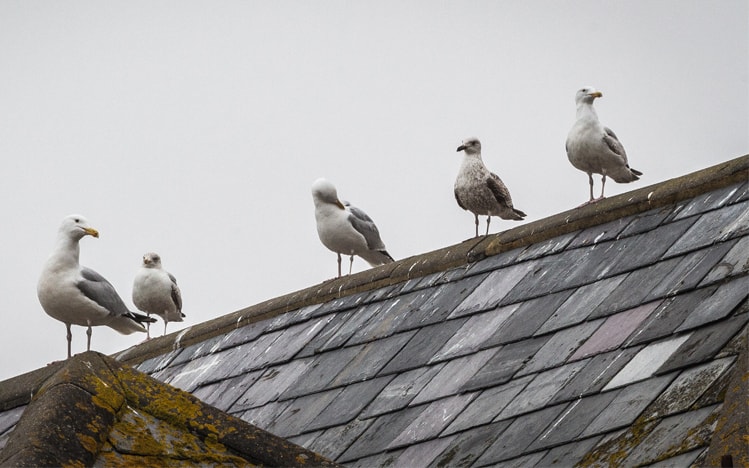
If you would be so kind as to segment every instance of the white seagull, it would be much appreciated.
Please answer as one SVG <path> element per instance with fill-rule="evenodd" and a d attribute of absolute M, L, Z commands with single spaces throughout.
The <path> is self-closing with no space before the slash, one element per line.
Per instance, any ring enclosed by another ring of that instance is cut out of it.
<path fill-rule="evenodd" d="M 160 316 L 164 321 L 164 336 L 169 322 L 181 322 L 185 316 L 182 312 L 182 301 L 180 289 L 174 276 L 162 268 L 161 259 L 157 253 L 146 253 L 143 257 L 142 265 L 136 274 L 133 285 L 132 296 L 133 302 L 138 309 L 144 312 L 149 316 L 153 314 Z M 148 338 L 150 338 L 150 324 L 147 328 Z"/>
<path fill-rule="evenodd" d="M 79 240 L 87 235 L 99 237 L 98 231 L 90 227 L 86 219 L 79 215 L 70 215 L 63 220 L 58 232 L 56 246 L 43 269 L 37 285 L 38 298 L 45 312 L 52 317 L 65 323 L 67 331 L 67 356 L 71 357 L 72 324 L 87 327 L 87 350 L 90 350 L 92 326 L 106 325 L 124 334 L 147 331 L 142 323 L 152 322 L 156 320 L 129 310 L 112 285 L 108 281 L 95 271 L 79 265 Z"/>
<path fill-rule="evenodd" d="M 513 207 L 512 199 L 507 188 L 499 177 L 487 169 L 481 158 L 481 142 L 476 138 L 468 138 L 457 148 L 457 152 L 464 151 L 465 155 L 456 179 L 454 187 L 454 194 L 457 202 L 460 207 L 473 213 L 475 217 L 476 237 L 478 237 L 479 214 L 487 216 L 486 233 L 488 235 L 491 216 L 496 216 L 508 220 L 523 220 L 525 213 Z"/>
<path fill-rule="evenodd" d="M 394 260 L 387 251 L 376 226 L 371 218 L 361 210 L 347 203 L 342 202 L 338 199 L 336 188 L 324 178 L 320 178 L 313 183 L 311 190 L 315 207 L 315 213 L 318 235 L 324 246 L 337 254 L 338 268 L 338 277 L 341 277 L 341 254 L 350 255 L 350 265 L 349 274 L 351 274 L 354 255 L 358 255 L 372 266 L 393 262 Z"/>
<path fill-rule="evenodd" d="M 604 198 L 604 189 L 607 176 L 619 183 L 628 183 L 638 180 L 643 173 L 629 167 L 626 152 L 614 132 L 601 124 L 593 105 L 594 99 L 602 96 L 601 92 L 592 87 L 584 87 L 576 92 L 575 100 L 576 104 L 576 121 L 568 135 L 565 146 L 569 161 L 576 168 L 588 174 L 590 189 L 590 200 L 582 205 L 598 201 Z M 600 198 L 594 198 L 593 191 L 593 173 L 602 174 L 602 186 Z"/>

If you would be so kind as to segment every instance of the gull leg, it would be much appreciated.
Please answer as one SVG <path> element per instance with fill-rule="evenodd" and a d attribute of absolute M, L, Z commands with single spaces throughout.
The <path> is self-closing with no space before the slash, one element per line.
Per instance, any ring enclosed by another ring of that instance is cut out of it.
<path fill-rule="evenodd" d="M 491 218 L 491 215 L 489 215 L 487 216 L 486 229 L 486 235 L 488 236 L 489 231 L 489 227 Z"/>
<path fill-rule="evenodd" d="M 67 357 L 70 358 L 71 356 L 71 348 L 72 338 L 71 325 L 67 323 L 65 323 L 67 332 L 66 334 L 67 342 Z"/>
<path fill-rule="evenodd" d="M 150 339 L 150 322 L 148 322 L 146 323 L 147 333 L 147 340 Z M 150 318 L 150 312 L 147 312 L 147 317 Z"/>
<path fill-rule="evenodd" d="M 167 333 L 167 331 L 166 333 L 168 321 L 165 317 L 164 322 L 164 337 Z"/>
<path fill-rule="evenodd" d="M 590 198 L 589 202 L 590 202 L 594 201 L 593 190 L 594 181 L 593 180 L 592 173 L 588 173 L 589 178 L 590 194 Z"/>
<path fill-rule="evenodd" d="M 87 351 L 90 351 L 90 349 L 92 330 L 90 323 L 87 328 L 86 335 L 87 333 Z"/>
<path fill-rule="evenodd" d="M 604 198 L 604 191 L 606 179 L 606 175 L 604 174 L 602 177 L 602 186 L 601 195 L 599 199 L 597 200 L 600 200 Z"/>
<path fill-rule="evenodd" d="M 340 278 L 341 276 L 341 256 L 339 252 L 337 255 L 338 272 L 338 276 L 336 277 Z"/>
<path fill-rule="evenodd" d="M 349 274 L 350 276 L 352 272 L 352 268 L 354 259 L 354 255 L 352 254 L 350 257 L 350 265 Z"/>
<path fill-rule="evenodd" d="M 479 219 L 477 214 L 474 214 L 475 218 L 475 237 L 479 237 L 478 230 L 479 223 Z"/>

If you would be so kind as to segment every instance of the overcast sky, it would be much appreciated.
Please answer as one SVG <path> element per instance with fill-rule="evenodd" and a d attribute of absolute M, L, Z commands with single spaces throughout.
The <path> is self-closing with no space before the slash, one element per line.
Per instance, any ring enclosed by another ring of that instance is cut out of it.
<path fill-rule="evenodd" d="M 575 116 L 574 93 L 587 84 L 604 92 L 595 104 L 602 122 L 616 132 L 628 152 L 631 166 L 645 173 L 638 183 L 606 185 L 609 196 L 677 177 L 749 153 L 749 9 L 747 0 L 535 1 L 146 1 L 0 1 L 0 193 L 5 219 L 0 230 L 0 348 L 0 380 L 65 358 L 65 325 L 45 315 L 36 297 L 36 283 L 64 215 L 82 213 L 102 236 L 81 240 L 81 262 L 108 277 L 131 308 L 132 279 L 145 252 L 156 251 L 183 288 L 185 323 L 169 325 L 172 332 L 329 279 L 336 274 L 336 257 L 317 240 L 310 186 L 321 175 L 336 184 L 340 196 L 365 210 L 376 222 L 390 253 L 398 260 L 457 243 L 473 235 L 473 216 L 458 207 L 451 192 L 462 154 L 455 151 L 464 138 L 475 135 L 482 140 L 484 161 L 509 186 L 515 205 L 533 221 L 573 208 L 588 199 L 587 176 L 569 165 L 563 146 Z M 123 336 L 105 326 L 94 329 L 92 348 L 109 354 L 141 342 L 146 334 Z M 85 329 L 73 326 L 73 353 L 85 351 Z M 494 218 L 491 233 L 520 225 Z M 355 272 L 368 268 L 364 260 L 356 259 Z"/>

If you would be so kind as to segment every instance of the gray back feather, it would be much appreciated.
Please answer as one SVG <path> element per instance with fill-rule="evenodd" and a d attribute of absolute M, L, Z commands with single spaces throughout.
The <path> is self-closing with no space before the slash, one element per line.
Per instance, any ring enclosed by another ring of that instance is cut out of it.
<path fill-rule="evenodd" d="M 375 250 L 384 250 L 385 246 L 381 238 L 378 230 L 372 219 L 362 210 L 350 205 L 347 201 L 344 203 L 350 212 L 349 220 L 356 231 L 363 235 L 367 243 L 368 248 Z"/>
<path fill-rule="evenodd" d="M 88 298 L 107 310 L 113 316 L 130 316 L 131 314 L 127 307 L 112 285 L 102 276 L 95 271 L 85 267 L 80 270 L 84 280 L 78 282 L 76 287 Z"/>

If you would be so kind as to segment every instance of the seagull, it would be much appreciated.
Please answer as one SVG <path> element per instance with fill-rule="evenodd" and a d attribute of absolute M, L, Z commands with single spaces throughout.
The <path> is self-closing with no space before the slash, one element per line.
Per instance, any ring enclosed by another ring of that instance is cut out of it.
<path fill-rule="evenodd" d="M 106 325 L 124 334 L 147 331 L 143 324 L 155 321 L 144 315 L 130 311 L 110 283 L 94 270 L 79 265 L 79 240 L 88 235 L 98 238 L 99 232 L 91 227 L 85 218 L 79 215 L 70 215 L 63 220 L 58 232 L 56 246 L 43 268 L 37 287 L 38 298 L 45 312 L 52 317 L 65 323 L 67 331 L 67 356 L 71 358 L 72 324 L 87 327 L 87 350 L 90 350 L 92 326 Z"/>
<path fill-rule="evenodd" d="M 132 298 L 133 302 L 138 309 L 149 315 L 154 314 L 164 318 L 164 336 L 169 322 L 181 322 L 185 316 L 181 311 L 182 307 L 182 301 L 180 289 L 174 276 L 162 268 L 161 259 L 157 253 L 146 253 L 142 260 L 142 266 L 138 271 L 133 282 Z M 150 338 L 150 323 L 147 327 L 147 337 Z"/>
<path fill-rule="evenodd" d="M 479 215 L 487 215 L 486 235 L 488 235 L 491 216 L 497 216 L 503 219 L 512 220 L 523 220 L 525 213 L 513 207 L 512 199 L 507 188 L 499 177 L 487 169 L 481 158 L 481 142 L 476 138 L 468 138 L 457 148 L 457 152 L 464 151 L 465 155 L 454 185 L 454 193 L 457 203 L 463 209 L 471 212 L 475 215 L 476 237 L 478 237 Z"/>
<path fill-rule="evenodd" d="M 364 212 L 348 203 L 340 202 L 335 186 L 324 178 L 319 178 L 312 185 L 312 195 L 315 207 L 315 213 L 318 235 L 324 246 L 337 254 L 338 268 L 338 277 L 341 277 L 341 254 L 350 255 L 350 275 L 352 268 L 354 255 L 358 255 L 374 267 L 395 261 L 388 252 L 372 219 Z"/>
<path fill-rule="evenodd" d="M 568 135 L 565 146 L 569 161 L 576 168 L 588 174 L 590 187 L 590 200 L 582 206 L 604 199 L 604 189 L 607 176 L 619 183 L 628 183 L 638 180 L 643 173 L 629 167 L 626 152 L 614 132 L 601 124 L 593 105 L 594 99 L 602 97 L 602 93 L 594 88 L 588 86 L 577 91 L 575 99 L 577 109 L 576 114 L 577 119 Z M 593 173 L 602 174 L 602 189 L 600 198 L 594 198 L 593 191 Z"/>

